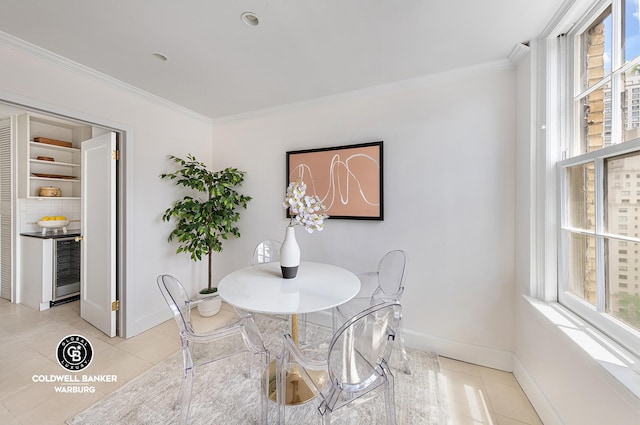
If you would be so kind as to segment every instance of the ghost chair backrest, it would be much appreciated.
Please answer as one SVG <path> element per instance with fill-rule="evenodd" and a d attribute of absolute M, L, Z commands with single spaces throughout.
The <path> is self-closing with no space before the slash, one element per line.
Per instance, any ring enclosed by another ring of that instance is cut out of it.
<path fill-rule="evenodd" d="M 406 276 L 408 257 L 405 251 L 399 250 L 392 250 L 385 254 L 380 261 L 378 265 L 378 284 L 384 296 L 399 299 L 403 292 Z"/>
<path fill-rule="evenodd" d="M 254 249 L 253 260 L 253 264 L 258 264 L 279 261 L 279 253 L 281 245 L 280 241 L 268 239 L 260 242 Z"/>

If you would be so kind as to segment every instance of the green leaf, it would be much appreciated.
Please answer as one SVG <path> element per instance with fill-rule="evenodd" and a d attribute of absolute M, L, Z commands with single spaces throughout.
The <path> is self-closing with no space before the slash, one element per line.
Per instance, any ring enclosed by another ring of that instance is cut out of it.
<path fill-rule="evenodd" d="M 169 159 L 180 167 L 174 172 L 160 174 L 161 179 L 174 180 L 174 184 L 190 189 L 193 194 L 185 194 L 182 199 L 174 202 L 171 208 L 167 209 L 162 216 L 163 221 L 174 221 L 175 228 L 168 237 L 169 242 L 178 241 L 177 253 L 183 252 L 188 253 L 195 262 L 201 260 L 203 255 L 209 255 L 213 252 L 221 252 L 223 248 L 222 241 L 227 239 L 231 236 L 240 237 L 240 232 L 232 224 L 239 220 L 241 214 L 235 209 L 239 207 L 246 208 L 251 197 L 240 194 L 234 189 L 243 182 L 246 173 L 230 166 L 220 171 L 209 171 L 204 163 L 200 162 L 191 154 L 187 154 L 186 159 L 170 155 Z M 194 197 L 197 192 L 200 196 Z"/>

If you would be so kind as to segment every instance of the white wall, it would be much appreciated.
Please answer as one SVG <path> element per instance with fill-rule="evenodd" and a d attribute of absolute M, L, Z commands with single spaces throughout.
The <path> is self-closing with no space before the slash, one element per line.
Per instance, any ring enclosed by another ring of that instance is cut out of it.
<path fill-rule="evenodd" d="M 96 77 L 79 72 L 62 61 L 35 50 L 31 54 L 11 47 L 11 43 L 0 39 L 0 100 L 10 100 L 68 115 L 92 120 L 97 123 L 127 130 L 123 162 L 126 168 L 127 214 L 127 296 L 124 308 L 131 313 L 128 317 L 127 328 L 131 335 L 141 332 L 169 317 L 169 312 L 157 288 L 155 280 L 158 273 L 169 272 L 178 276 L 195 290 L 200 286 L 197 282 L 205 278 L 206 264 L 194 265 L 187 256 L 175 256 L 175 247 L 165 242 L 171 227 L 161 221 L 161 214 L 181 194 L 168 182 L 160 180 L 158 175 L 173 168 L 166 158 L 168 154 L 183 155 L 190 152 L 201 158 L 211 158 L 212 122 L 161 102 L 157 102 Z"/>
<path fill-rule="evenodd" d="M 78 231 L 81 227 L 81 201 L 76 199 L 66 200 L 36 199 L 21 199 L 18 205 L 20 220 L 20 225 L 19 232 L 38 232 L 43 230 L 36 224 L 43 216 L 52 216 L 63 215 L 70 221 L 66 231 L 71 232 Z"/>
<path fill-rule="evenodd" d="M 282 240 L 286 225 L 282 203 L 285 187 L 285 151 L 334 146 L 384 140 L 384 222 L 372 222 L 328 219 L 323 232 L 310 235 L 298 228 L 297 233 L 303 260 L 325 261 L 343 266 L 356 272 L 376 269 L 378 259 L 389 249 L 405 249 L 410 257 L 408 277 L 403 301 L 407 344 L 436 350 L 441 354 L 510 370 L 513 345 L 514 193 L 515 76 L 510 64 L 500 62 L 495 64 L 314 101 L 218 121 L 214 125 L 214 161 L 217 169 L 230 165 L 249 172 L 242 192 L 254 197 L 240 222 L 241 238 L 226 242 L 225 251 L 214 258 L 214 278 L 217 282 L 227 273 L 238 267 L 249 264 L 252 250 L 259 240 L 273 238 Z"/>

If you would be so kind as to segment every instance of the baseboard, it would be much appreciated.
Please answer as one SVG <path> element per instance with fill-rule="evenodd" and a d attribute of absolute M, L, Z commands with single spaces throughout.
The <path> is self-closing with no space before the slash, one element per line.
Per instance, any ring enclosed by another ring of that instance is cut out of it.
<path fill-rule="evenodd" d="M 513 368 L 513 353 L 510 351 L 497 349 L 428 335 L 409 330 L 404 330 L 405 346 L 415 348 L 421 350 L 434 352 L 441 356 L 496 369 L 511 372 Z"/>
<path fill-rule="evenodd" d="M 405 329 L 404 334 L 405 346 L 424 351 L 430 351 L 442 356 L 483 366 L 510 372 L 513 370 L 513 354 L 511 351 L 495 349 L 432 336 Z M 332 317 L 331 312 L 327 311 L 307 314 L 307 321 L 324 326 L 331 327 L 332 323 Z"/>
<path fill-rule="evenodd" d="M 555 410 L 533 378 L 514 355 L 513 362 L 513 374 L 527 396 L 541 420 L 546 425 L 563 425 L 564 423 L 560 418 Z"/>
<path fill-rule="evenodd" d="M 141 318 L 134 319 L 133 328 L 133 334 L 126 337 L 129 338 L 139 334 L 156 326 L 166 321 L 172 317 L 170 311 L 166 308 L 164 308 L 154 313 Z"/>

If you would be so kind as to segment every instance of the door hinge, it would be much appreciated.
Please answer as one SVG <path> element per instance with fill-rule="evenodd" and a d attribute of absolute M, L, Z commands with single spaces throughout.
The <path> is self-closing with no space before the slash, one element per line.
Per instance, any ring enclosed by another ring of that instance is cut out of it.
<path fill-rule="evenodd" d="M 120 160 L 120 151 L 118 150 L 113 150 L 112 153 L 112 159 L 116 160 Z"/>
<path fill-rule="evenodd" d="M 115 300 L 117 301 L 112 302 L 112 311 L 118 311 L 120 308 L 120 302 L 119 300 Z"/>

